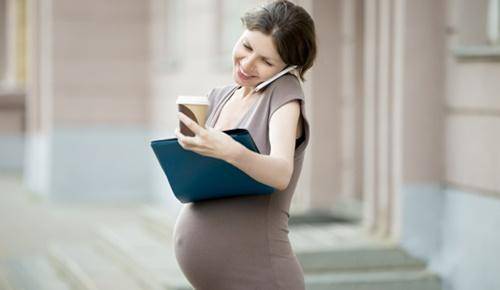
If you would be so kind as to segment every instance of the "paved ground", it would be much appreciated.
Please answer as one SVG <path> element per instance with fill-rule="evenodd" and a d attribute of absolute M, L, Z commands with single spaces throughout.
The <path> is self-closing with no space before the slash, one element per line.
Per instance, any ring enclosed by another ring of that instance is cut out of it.
<path fill-rule="evenodd" d="M 191 289 L 177 266 L 168 235 L 171 231 L 166 211 L 162 209 L 146 208 L 141 205 L 116 207 L 53 203 L 38 198 L 23 187 L 20 174 L 0 173 L 0 285 L 14 285 L 12 289 L 68 289 L 73 280 L 79 285 L 87 285 L 89 289 L 145 289 L 173 289 L 184 290 Z M 384 240 L 379 240 L 364 232 L 360 226 L 334 223 L 307 224 L 295 224 L 290 232 L 291 242 L 304 270 L 307 289 L 312 290 L 360 289 L 373 290 L 377 289 L 396 290 L 402 289 L 415 290 L 441 290 L 439 276 L 426 270 L 425 264 L 409 255 L 397 245 Z M 95 233 L 100 227 L 101 233 Z M 54 246 L 48 251 L 47 246 Z"/>
<path fill-rule="evenodd" d="M 129 221 L 136 221 L 142 205 L 113 207 L 107 206 L 96 206 L 76 204 L 57 204 L 38 198 L 23 187 L 21 174 L 0 172 L 0 259 L 9 257 L 22 256 L 43 252 L 47 245 L 55 241 L 66 241 L 71 242 L 86 241 L 96 238 L 95 231 L 97 225 L 104 224 L 125 223 Z"/>

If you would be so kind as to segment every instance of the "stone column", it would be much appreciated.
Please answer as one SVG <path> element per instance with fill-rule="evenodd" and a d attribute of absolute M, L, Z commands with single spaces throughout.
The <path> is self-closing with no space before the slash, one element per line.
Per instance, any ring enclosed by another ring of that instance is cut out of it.
<path fill-rule="evenodd" d="M 336 199 L 334 209 L 338 211 L 346 207 L 356 211 L 361 203 L 362 186 L 362 176 L 361 172 L 362 166 L 362 133 L 363 128 L 361 123 L 362 117 L 362 88 L 363 84 L 362 73 L 363 58 L 362 55 L 362 45 L 363 5 L 362 1 L 343 0 L 342 5 L 341 26 L 342 32 L 340 40 L 341 44 L 341 65 L 339 68 L 341 72 L 340 82 L 341 114 L 340 120 L 341 124 L 340 145 L 341 149 L 340 174 L 339 178 L 340 184 L 340 190 Z"/>
<path fill-rule="evenodd" d="M 29 9 L 32 20 L 30 24 L 32 42 L 30 83 L 29 110 L 29 142 L 26 154 L 26 183 L 36 192 L 50 199 L 68 201 L 115 202 L 147 201 L 154 198 L 150 186 L 150 164 L 155 161 L 149 147 L 149 110 L 150 98 L 149 1 L 79 1 L 47 0 L 49 1 L 29 1 Z"/>
<path fill-rule="evenodd" d="M 402 93 L 402 43 L 404 35 L 404 1 L 396 0 L 365 1 L 365 113 L 364 157 L 365 161 L 364 174 L 364 223 L 368 229 L 377 234 L 388 237 L 398 235 L 400 190 L 401 172 L 401 155 Z"/>
<path fill-rule="evenodd" d="M 421 1 L 379 0 L 365 2 L 365 61 L 365 148 L 364 194 L 365 200 L 364 223 L 369 230 L 381 236 L 401 241 L 410 248 L 435 247 L 435 240 L 425 240 L 425 237 L 438 235 L 438 221 L 442 203 L 440 188 L 443 175 L 443 101 L 445 88 L 445 59 L 444 54 L 445 44 L 444 3 L 440 1 Z"/>
<path fill-rule="evenodd" d="M 0 170 L 17 171 L 22 171 L 24 144 L 25 116 L 25 66 L 26 56 L 25 52 L 26 46 L 26 26 L 25 1 L 21 0 L 2 0 L 0 3 Z"/>
<path fill-rule="evenodd" d="M 0 85 L 2 85 L 5 78 L 6 68 L 6 52 L 7 36 L 6 38 L 7 32 L 7 20 L 6 22 L 7 16 L 7 5 L 6 0 L 0 0 L 0 56 Z"/>
<path fill-rule="evenodd" d="M 311 77 L 311 95 L 308 103 L 312 110 L 309 116 L 311 128 L 311 142 L 307 152 L 311 161 L 311 180 L 309 204 L 309 208 L 315 210 L 330 210 L 334 207 L 341 190 L 341 122 L 342 118 L 341 109 L 342 103 L 340 86 L 341 82 L 341 51 L 342 17 L 341 1 L 313 1 L 313 15 L 315 22 L 318 41 L 318 53 L 316 61 Z"/>
<path fill-rule="evenodd" d="M 362 164 L 362 107 L 362 36 L 362 1 L 339 1 L 310 1 L 311 11 L 316 24 L 318 43 L 318 54 L 317 59 L 305 87 L 308 98 L 309 117 L 311 125 L 311 143 L 308 149 L 308 157 L 304 172 L 308 185 L 307 209 L 311 210 L 332 211 L 342 214 L 353 214 L 361 202 L 362 184 L 361 172 Z"/>

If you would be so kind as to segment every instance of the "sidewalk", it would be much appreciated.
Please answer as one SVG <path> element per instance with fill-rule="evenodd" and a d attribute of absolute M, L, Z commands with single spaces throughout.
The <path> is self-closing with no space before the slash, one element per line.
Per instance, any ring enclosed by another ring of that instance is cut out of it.
<path fill-rule="evenodd" d="M 142 205 L 114 207 L 82 205 L 56 204 L 38 199 L 22 187 L 20 175 L 0 174 L 0 289 L 19 290 L 192 290 L 175 261 L 172 240 L 172 222 L 165 208 L 146 207 Z M 336 223 L 303 223 L 290 226 L 290 241 L 304 271 L 307 290 L 442 290 L 439 277 L 426 269 L 425 263 L 411 256 L 397 244 L 373 237 L 359 226 Z"/>
<path fill-rule="evenodd" d="M 75 204 L 58 204 L 43 200 L 34 195 L 22 186 L 22 176 L 18 174 L 0 172 L 0 259 L 4 258 L 30 255 L 45 251 L 48 245 L 54 242 L 85 242 L 95 239 L 95 233 L 97 226 L 101 225 L 132 222 L 137 220 L 141 205 L 116 207 Z"/>

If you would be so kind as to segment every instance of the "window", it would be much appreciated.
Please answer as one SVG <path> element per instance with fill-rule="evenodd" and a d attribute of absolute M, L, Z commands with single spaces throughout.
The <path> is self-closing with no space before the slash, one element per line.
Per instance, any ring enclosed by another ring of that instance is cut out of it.
<path fill-rule="evenodd" d="M 487 30 L 487 34 L 489 42 L 494 45 L 500 45 L 500 0 L 490 0 L 488 6 Z"/>
<path fill-rule="evenodd" d="M 475 1 L 463 1 L 457 2 L 457 11 L 453 25 L 456 32 L 456 37 L 452 40 L 453 44 L 452 50 L 455 55 L 460 58 L 500 58 L 500 0 L 477 0 Z"/>

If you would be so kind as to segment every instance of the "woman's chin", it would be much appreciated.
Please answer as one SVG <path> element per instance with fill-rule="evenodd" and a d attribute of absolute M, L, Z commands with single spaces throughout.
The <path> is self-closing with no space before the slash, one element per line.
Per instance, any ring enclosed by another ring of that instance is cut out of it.
<path fill-rule="evenodd" d="M 249 82 L 247 82 L 245 81 L 240 79 L 237 75 L 233 75 L 233 78 L 234 82 L 240 86 L 244 86 L 246 87 L 251 86 L 253 85 Z"/>

